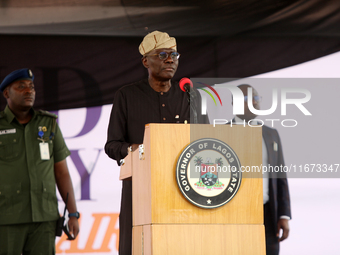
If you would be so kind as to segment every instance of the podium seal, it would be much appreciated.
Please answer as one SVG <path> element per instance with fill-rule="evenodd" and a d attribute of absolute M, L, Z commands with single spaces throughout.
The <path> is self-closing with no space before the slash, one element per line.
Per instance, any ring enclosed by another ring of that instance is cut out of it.
<path fill-rule="evenodd" d="M 205 138 L 194 141 L 183 150 L 177 162 L 176 171 L 176 178 L 179 189 L 187 200 L 196 206 L 208 209 L 216 208 L 224 205 L 230 201 L 236 194 L 240 186 L 242 178 L 241 166 L 238 157 L 231 147 L 222 141 L 211 138 Z"/>

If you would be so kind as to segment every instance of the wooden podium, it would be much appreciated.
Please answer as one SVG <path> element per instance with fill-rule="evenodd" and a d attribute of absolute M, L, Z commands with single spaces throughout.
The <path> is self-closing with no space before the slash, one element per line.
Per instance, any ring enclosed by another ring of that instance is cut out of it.
<path fill-rule="evenodd" d="M 260 166 L 262 162 L 262 129 L 251 127 L 220 125 L 215 126 L 202 124 L 148 124 L 145 129 L 144 144 L 144 158 L 140 160 L 138 150 L 129 154 L 121 171 L 121 179 L 130 178 L 132 168 L 133 194 L 133 242 L 132 255 L 202 255 L 210 254 L 214 255 L 237 254 L 265 255 L 265 234 L 263 222 L 263 197 L 262 178 L 261 174 L 243 172 L 241 186 L 233 199 L 223 206 L 213 209 L 206 209 L 198 207 L 189 202 L 182 194 L 177 184 L 176 177 L 176 164 L 181 153 L 192 141 L 203 138 L 215 138 L 227 143 L 236 153 L 242 166 Z"/>

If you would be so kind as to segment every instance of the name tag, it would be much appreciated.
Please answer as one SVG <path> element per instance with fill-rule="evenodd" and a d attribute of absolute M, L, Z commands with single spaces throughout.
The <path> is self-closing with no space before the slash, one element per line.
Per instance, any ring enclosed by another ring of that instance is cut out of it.
<path fill-rule="evenodd" d="M 0 135 L 9 134 L 11 134 L 16 133 L 16 129 L 8 129 L 6 130 L 0 130 Z"/>
<path fill-rule="evenodd" d="M 50 160 L 49 147 L 48 143 L 41 143 L 39 144 L 40 148 L 41 159 L 44 160 Z"/>

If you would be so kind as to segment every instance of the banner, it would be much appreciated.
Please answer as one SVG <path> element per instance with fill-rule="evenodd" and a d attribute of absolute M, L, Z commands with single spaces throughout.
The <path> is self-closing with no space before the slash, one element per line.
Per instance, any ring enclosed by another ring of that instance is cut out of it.
<path fill-rule="evenodd" d="M 121 186 L 119 179 L 119 168 L 115 161 L 111 159 L 105 154 L 104 149 L 109 118 L 112 105 L 105 105 L 100 107 L 84 108 L 66 110 L 62 110 L 55 112 L 59 116 L 58 121 L 67 145 L 72 154 L 67 158 L 67 162 L 73 185 L 77 202 L 77 208 L 81 215 L 79 220 L 80 228 L 80 232 L 78 238 L 72 242 L 66 241 L 67 237 L 64 235 L 56 240 L 56 253 L 61 254 L 117 254 L 118 247 L 119 229 L 118 219 L 120 206 Z M 58 195 L 59 203 L 59 210 L 62 215 L 65 206 Z"/>

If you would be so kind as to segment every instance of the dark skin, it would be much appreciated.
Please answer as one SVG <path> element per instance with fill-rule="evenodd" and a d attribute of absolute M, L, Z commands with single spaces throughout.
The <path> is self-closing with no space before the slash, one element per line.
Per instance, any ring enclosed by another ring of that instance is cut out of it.
<path fill-rule="evenodd" d="M 288 238 L 289 232 L 289 220 L 285 219 L 279 219 L 277 225 L 277 232 L 276 236 L 278 237 L 280 242 Z M 244 95 L 244 96 L 248 96 L 248 91 L 247 91 L 249 87 L 252 88 L 253 100 L 253 105 L 255 109 L 260 110 L 260 103 L 254 99 L 255 96 L 259 96 L 258 92 L 253 88 L 249 85 L 243 85 L 238 86 L 242 91 Z M 237 115 L 239 118 L 248 121 L 257 117 L 257 115 L 253 114 L 248 107 L 248 103 L 244 101 L 244 115 Z M 280 232 L 282 229 L 282 234 L 280 237 Z"/>
<path fill-rule="evenodd" d="M 289 221 L 286 219 L 279 219 L 278 223 L 277 224 L 277 237 L 278 237 L 280 242 L 288 238 L 289 234 Z M 280 238 L 280 231 L 282 228 L 282 234 Z"/>
<path fill-rule="evenodd" d="M 171 85 L 171 79 L 175 74 L 179 63 L 177 59 L 173 60 L 170 56 L 170 53 L 176 51 L 173 49 L 164 48 L 158 49 L 153 50 L 147 54 L 142 58 L 142 62 L 144 67 L 148 69 L 148 80 L 150 85 L 155 91 L 160 92 L 166 92 L 170 89 Z M 161 60 L 156 54 L 161 52 L 167 52 L 169 55 L 167 59 Z"/>
<path fill-rule="evenodd" d="M 178 59 L 173 60 L 170 56 L 170 52 L 171 53 L 176 51 L 174 49 L 164 48 L 159 49 L 155 49 L 143 56 L 142 61 L 144 67 L 148 69 L 148 81 L 150 86 L 157 92 L 166 92 L 170 90 L 171 84 L 171 80 L 175 74 L 179 63 Z M 167 59 L 162 60 L 156 55 L 161 52 L 167 52 L 169 55 Z M 139 144 L 131 144 L 132 152 L 138 149 Z"/>
<path fill-rule="evenodd" d="M 7 101 L 8 106 L 15 116 L 19 123 L 24 124 L 28 123 L 32 117 L 32 112 L 31 110 L 34 104 L 35 98 L 35 91 L 33 81 L 29 80 L 20 80 L 14 82 L 5 88 L 3 94 Z M 72 183 L 66 163 L 66 159 L 54 163 L 54 173 L 58 189 L 64 201 L 66 201 L 67 193 L 69 193 L 67 208 L 70 213 L 77 212 L 77 210 L 73 188 Z M 77 217 L 70 217 L 68 224 L 70 233 L 72 235 L 76 238 L 79 232 L 79 225 Z"/>
<path fill-rule="evenodd" d="M 77 212 L 77 209 L 75 199 L 72 182 L 69 173 L 66 161 L 66 159 L 63 160 L 55 163 L 54 166 L 54 171 L 56 182 L 59 192 L 65 202 L 67 197 L 67 192 L 68 194 L 68 201 L 67 208 L 70 213 L 75 212 Z M 75 217 L 70 217 L 68 222 L 69 232 L 72 236 L 73 234 L 74 239 L 76 238 L 79 232 L 79 226 L 78 219 Z"/>
<path fill-rule="evenodd" d="M 16 117 L 19 123 L 23 124 L 27 123 L 31 120 L 32 116 L 30 109 L 33 107 L 35 99 L 35 91 L 33 82 L 29 80 L 19 80 L 21 81 L 16 81 L 11 84 L 4 89 L 3 94 L 7 101 L 8 106 Z"/>

